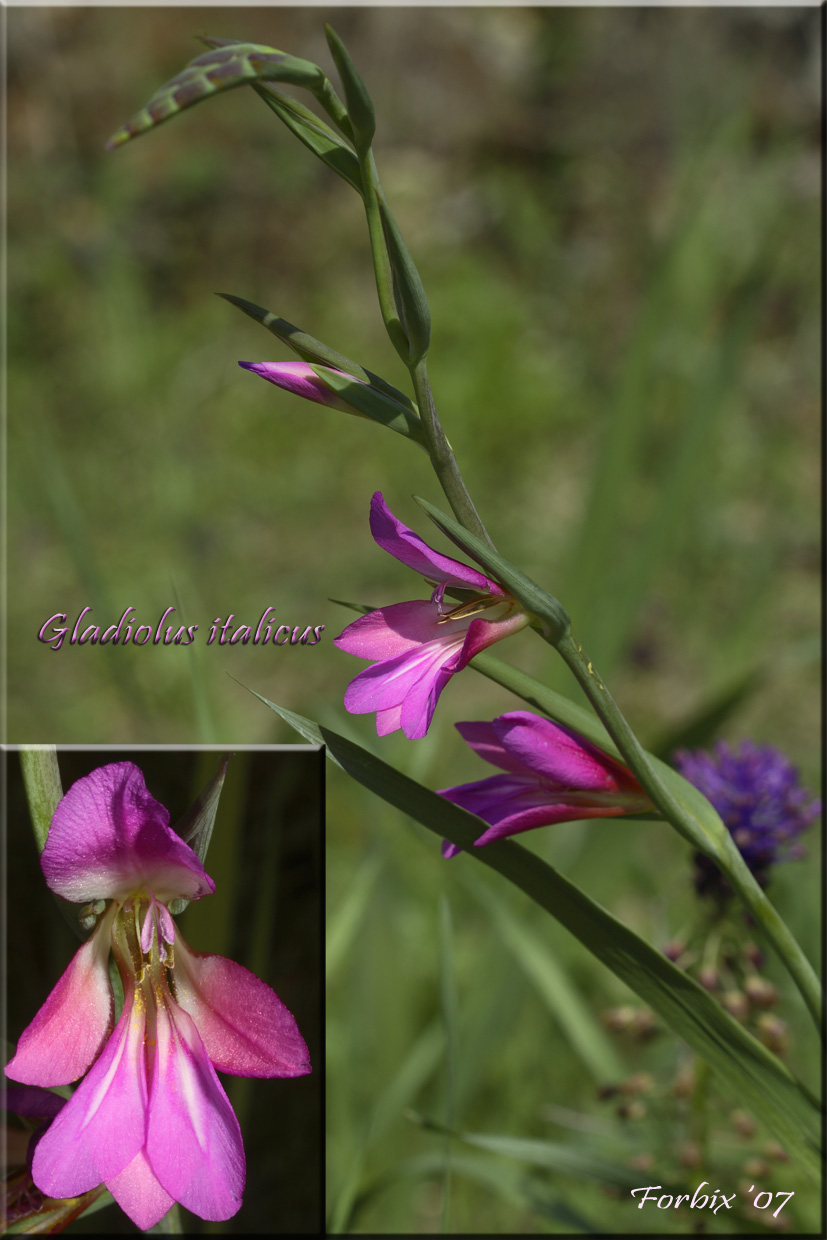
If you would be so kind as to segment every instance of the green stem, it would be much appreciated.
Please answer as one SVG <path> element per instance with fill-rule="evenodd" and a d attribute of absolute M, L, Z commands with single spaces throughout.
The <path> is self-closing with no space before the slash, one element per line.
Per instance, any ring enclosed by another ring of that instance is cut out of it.
<path fill-rule="evenodd" d="M 475 534 L 493 549 L 494 545 L 481 520 L 466 487 L 458 464 L 443 429 L 436 410 L 427 376 L 426 362 L 424 358 L 410 370 L 415 394 L 425 434 L 426 446 L 437 477 L 455 515 L 464 528 Z"/>
<path fill-rule="evenodd" d="M 822 1029 L 822 994 L 816 973 L 797 942 L 766 896 L 746 864 L 729 832 L 724 828 L 713 842 L 692 813 L 664 785 L 605 685 L 570 631 L 554 643 L 580 684 L 632 772 L 659 811 L 693 846 L 706 853 L 722 870 L 778 953 L 794 981 L 818 1027 Z"/>

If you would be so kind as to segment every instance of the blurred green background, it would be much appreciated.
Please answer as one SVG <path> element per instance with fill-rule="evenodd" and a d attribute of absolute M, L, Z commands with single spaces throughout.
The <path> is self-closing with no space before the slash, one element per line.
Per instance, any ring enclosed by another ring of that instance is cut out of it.
<path fill-rule="evenodd" d="M 323 1083 L 321 893 L 322 754 L 304 748 L 234 751 L 228 767 L 206 865 L 217 887 L 213 897 L 191 903 L 178 920 L 183 934 L 194 951 L 219 953 L 242 963 L 271 985 L 293 1014 L 308 1045 L 313 1073 L 293 1080 L 258 1080 L 221 1076 L 241 1125 L 247 1161 L 247 1182 L 242 1210 L 226 1224 L 207 1223 L 183 1211 L 185 1232 L 202 1234 L 317 1233 L 320 1221 L 321 1171 L 318 1153 L 321 1138 Z M 43 880 L 28 815 L 17 753 L 6 751 L 5 762 L 11 871 L 8 887 L 8 1037 L 15 1042 L 58 982 L 79 942 L 61 916 Z M 59 749 L 59 766 L 64 790 L 99 765 L 128 760 L 140 766 L 151 794 L 168 809 L 173 826 L 210 782 L 222 754 L 219 750 Z M 115 1205 L 92 1216 L 81 1216 L 69 1229 L 80 1234 L 117 1232 L 137 1234 L 139 1230 Z"/>
<path fill-rule="evenodd" d="M 442 503 L 424 454 L 376 426 L 299 402 L 237 369 L 236 361 L 288 359 L 272 336 L 211 294 L 230 291 L 274 311 L 402 387 L 406 381 L 378 318 L 359 199 L 284 130 L 251 91 L 209 101 L 110 155 L 104 140 L 197 52 L 197 31 L 273 45 L 331 68 L 322 22 L 333 21 L 376 99 L 378 169 L 427 288 L 434 325 L 429 370 L 438 408 L 478 507 L 500 551 L 561 599 L 578 635 L 644 743 L 668 753 L 677 738 L 747 737 L 784 748 L 813 787 L 819 764 L 819 14 L 806 9 L 290 9 L 248 9 L 9 9 L 9 724 L 10 740 L 228 742 L 292 740 L 290 732 L 225 674 L 358 740 L 434 788 L 485 775 L 451 725 L 515 708 L 512 697 L 470 672 L 448 687 L 426 740 L 376 739 L 371 718 L 344 717 L 341 693 L 361 663 L 335 651 L 331 639 L 350 618 L 330 597 L 378 605 L 421 594 L 421 583 L 373 544 L 366 525 L 370 493 L 381 488 L 393 512 L 430 538 L 411 493 Z M 574 1222 L 509 1194 L 495 1173 L 455 1175 L 447 1198 L 442 1174 L 406 1160 L 444 1155 L 443 1142 L 404 1117 L 407 1106 L 446 1120 L 448 1101 L 440 974 L 455 977 L 459 1004 L 454 1120 L 459 1127 L 578 1143 L 640 1155 L 666 1148 L 667 1119 L 635 1129 L 596 1102 L 594 1076 L 517 959 L 491 909 L 505 909 L 550 952 L 592 1016 L 626 996 L 594 963 L 515 895 L 466 885 L 467 857 L 444 865 L 432 838 L 331 772 L 327 790 L 329 1207 L 332 1226 L 362 1230 L 431 1232 L 448 1223 L 458 1231 L 572 1230 Z M 658 825 L 566 825 L 523 840 L 652 942 L 665 942 L 694 918 L 687 849 Z M 193 648 L 46 648 L 36 631 L 57 610 L 114 624 L 128 605 L 152 625 L 170 603 L 201 630 Z M 253 624 L 268 605 L 288 624 L 326 624 L 323 641 L 313 648 L 204 647 L 205 629 L 218 614 Z M 779 873 L 770 891 L 811 954 L 819 942 L 817 841 L 806 862 Z M 623 1217 L 601 1186 L 552 1174 L 550 1192 L 600 1230 L 663 1230 L 665 1218 Z M 550 649 L 527 632 L 495 652 L 574 697 L 579 692 Z M 797 1001 L 770 966 L 794 1032 L 791 1063 L 812 1081 L 819 1061 Z M 679 1052 L 669 1037 L 622 1051 L 630 1070 L 649 1055 L 664 1087 Z M 454 940 L 440 929 L 440 894 L 449 897 Z M 801 1191 L 799 1228 L 813 1222 Z"/>

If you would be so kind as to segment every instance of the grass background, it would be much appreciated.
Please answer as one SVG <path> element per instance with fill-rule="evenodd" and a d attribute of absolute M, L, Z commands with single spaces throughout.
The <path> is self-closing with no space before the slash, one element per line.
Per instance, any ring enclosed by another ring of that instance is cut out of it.
<path fill-rule="evenodd" d="M 818 13 L 800 9 L 18 9 L 9 9 L 9 740 L 231 744 L 293 738 L 226 674 L 379 750 L 370 720 L 343 717 L 340 696 L 357 666 L 331 644 L 348 617 L 328 597 L 380 604 L 417 594 L 411 574 L 375 548 L 366 528 L 369 494 L 381 488 L 395 514 L 428 535 L 411 493 L 441 502 L 424 455 L 371 424 L 305 405 L 240 371 L 235 361 L 286 358 L 270 335 L 210 294 L 229 291 L 271 309 L 401 386 L 405 381 L 378 320 L 358 199 L 286 134 L 250 91 L 208 102 L 111 155 L 103 141 L 195 53 L 197 31 L 265 42 L 330 67 L 321 24 L 332 19 L 377 101 L 379 172 L 428 290 L 434 325 L 430 370 L 436 401 L 478 507 L 499 549 L 564 602 L 579 637 L 645 744 L 666 750 L 689 729 L 780 745 L 814 786 L 819 766 Z M 405 1160 L 444 1155 L 444 1143 L 404 1117 L 408 1105 L 466 1127 L 641 1155 L 677 1141 L 671 1111 L 638 1127 L 607 1114 L 572 1040 L 519 964 L 491 907 L 504 908 L 535 936 L 585 1003 L 589 1018 L 623 997 L 593 963 L 510 894 L 466 885 L 467 858 L 445 866 L 424 834 L 331 772 L 328 797 L 329 1002 L 329 1208 L 336 1225 L 380 1231 L 572 1229 L 564 1207 L 601 1230 L 663 1230 L 665 1217 L 629 1216 L 596 1184 L 545 1173 L 556 1215 L 496 1169 L 454 1176 L 449 1199 L 443 1173 Z M 566 825 L 527 842 L 651 941 L 666 941 L 695 917 L 686 849 L 657 825 Z M 450 725 L 514 708 L 507 694 L 469 672 L 447 689 L 427 740 L 385 739 L 380 753 L 435 788 L 482 774 Z M 193 648 L 46 648 L 35 634 L 55 611 L 114 624 L 129 604 L 151 625 L 171 603 L 200 632 Z M 217 614 L 253 624 L 268 605 L 287 624 L 326 624 L 323 642 L 312 648 L 206 648 L 201 639 Z M 770 892 L 811 952 L 818 939 L 817 844 L 806 862 L 779 873 Z M 525 633 L 497 653 L 566 692 L 579 693 L 551 651 Z M 818 1060 L 795 998 L 783 992 L 796 1070 L 813 1081 Z M 621 1047 L 629 1071 L 645 1059 L 666 1091 L 679 1052 L 667 1036 L 645 1048 Z M 451 977 L 457 994 L 455 1093 L 448 1091 L 443 1017 Z M 794 1200 L 800 1228 L 818 1226 L 805 1185 Z M 735 1137 L 735 1162 L 720 1153 L 720 1176 L 734 1183 L 742 1151 Z"/>

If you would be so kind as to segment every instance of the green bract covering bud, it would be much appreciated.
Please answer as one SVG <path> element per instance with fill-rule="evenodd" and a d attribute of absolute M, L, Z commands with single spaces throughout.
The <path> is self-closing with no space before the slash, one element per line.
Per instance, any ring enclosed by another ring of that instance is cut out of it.
<path fill-rule="evenodd" d="M 329 47 L 344 87 L 348 114 L 355 143 L 360 152 L 368 151 L 375 132 L 375 112 L 371 98 L 342 41 L 330 26 L 326 25 L 325 29 Z"/>
<path fill-rule="evenodd" d="M 392 272 L 394 298 L 408 345 L 407 365 L 414 366 L 426 356 L 430 343 L 430 313 L 422 281 L 392 214 L 380 195 L 378 203 L 384 236 Z"/>
<path fill-rule="evenodd" d="M 211 50 L 195 58 L 183 70 L 164 85 L 106 144 L 107 149 L 112 149 L 147 131 L 186 108 L 222 90 L 257 81 L 276 81 L 305 87 L 314 91 L 320 89 L 325 81 L 325 75 L 319 66 L 269 47 L 236 41 L 203 38 Z"/>

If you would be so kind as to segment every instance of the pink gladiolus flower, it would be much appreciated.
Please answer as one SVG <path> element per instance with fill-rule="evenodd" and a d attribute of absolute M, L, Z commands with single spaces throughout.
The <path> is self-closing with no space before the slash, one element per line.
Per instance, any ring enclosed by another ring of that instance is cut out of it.
<path fill-rule="evenodd" d="M 376 713 L 377 734 L 382 736 L 400 728 L 410 740 L 426 735 L 440 694 L 451 677 L 466 666 L 473 657 L 492 644 L 528 625 L 529 617 L 503 588 L 478 570 L 435 551 L 391 513 L 378 491 L 371 500 L 370 527 L 375 540 L 382 549 L 423 575 L 434 588 L 430 599 L 399 603 L 374 610 L 349 624 L 333 644 L 358 657 L 374 660 L 374 665 L 359 673 L 347 688 L 343 704 L 350 713 Z M 465 597 L 460 603 L 445 600 L 446 589 L 459 589 Z"/>
<path fill-rule="evenodd" d="M 358 412 L 327 387 L 315 373 L 309 364 L 302 361 L 298 362 L 273 363 L 267 362 L 255 363 L 239 361 L 237 365 L 256 374 L 277 386 L 300 397 L 352 414 Z M 332 374 L 357 382 L 364 382 L 333 368 L 329 368 Z"/>
<path fill-rule="evenodd" d="M 508 773 L 441 790 L 440 795 L 492 824 L 475 842 L 476 847 L 538 827 L 568 821 L 651 811 L 653 806 L 630 770 L 573 731 L 529 712 L 517 711 L 501 715 L 491 722 L 465 722 L 455 724 L 463 738 L 480 757 Z M 462 850 L 445 840 L 442 854 L 450 858 Z"/>
<path fill-rule="evenodd" d="M 22 1035 L 5 1073 L 15 1081 L 42 1086 L 65 1085 L 88 1073 L 37 1144 L 31 1168 L 35 1185 L 52 1198 L 76 1197 L 103 1183 L 140 1229 L 152 1227 L 177 1201 L 201 1218 L 224 1221 L 240 1209 L 246 1164 L 239 1125 L 214 1069 L 236 1075 L 264 1077 L 303 1075 L 311 1070 L 307 1049 L 293 1017 L 272 989 L 245 968 L 220 956 L 193 952 L 176 929 L 166 905 L 177 896 L 192 901 L 215 891 L 196 853 L 170 829 L 168 812 L 148 792 L 141 771 L 129 761 L 101 767 L 75 782 L 57 806 L 40 863 L 51 890 L 73 902 L 108 900 L 92 936 L 81 946 L 38 1014 Z M 123 982 L 124 1006 L 114 1030 L 114 998 L 107 971 L 111 949 Z"/>

